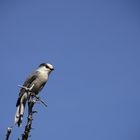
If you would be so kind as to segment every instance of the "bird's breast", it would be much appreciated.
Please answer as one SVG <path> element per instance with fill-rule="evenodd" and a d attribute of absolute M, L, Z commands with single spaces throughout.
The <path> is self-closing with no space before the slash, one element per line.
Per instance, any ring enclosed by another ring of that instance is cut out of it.
<path fill-rule="evenodd" d="M 34 86 L 32 90 L 33 92 L 38 93 L 42 87 L 43 84 L 47 82 L 48 78 L 48 75 L 43 73 L 39 73 L 38 77 L 36 79 L 32 84 L 34 84 Z"/>

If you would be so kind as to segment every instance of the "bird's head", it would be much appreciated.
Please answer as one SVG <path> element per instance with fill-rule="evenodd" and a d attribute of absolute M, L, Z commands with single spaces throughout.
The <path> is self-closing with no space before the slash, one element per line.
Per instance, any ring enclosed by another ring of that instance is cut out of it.
<path fill-rule="evenodd" d="M 40 69 L 42 67 L 47 70 L 51 72 L 52 70 L 53 72 L 54 68 L 52 64 L 47 63 L 43 63 L 39 65 Z"/>

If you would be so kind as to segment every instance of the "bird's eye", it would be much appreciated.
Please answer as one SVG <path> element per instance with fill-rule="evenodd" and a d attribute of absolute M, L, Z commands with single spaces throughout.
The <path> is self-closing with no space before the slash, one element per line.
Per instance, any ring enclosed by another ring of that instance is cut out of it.
<path fill-rule="evenodd" d="M 46 67 L 47 68 L 49 68 L 47 64 Z"/>

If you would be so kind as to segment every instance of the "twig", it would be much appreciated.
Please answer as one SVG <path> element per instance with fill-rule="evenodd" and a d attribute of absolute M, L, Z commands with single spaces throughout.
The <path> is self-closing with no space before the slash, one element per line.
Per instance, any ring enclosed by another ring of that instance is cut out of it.
<path fill-rule="evenodd" d="M 17 86 L 24 89 L 28 92 L 30 92 L 34 86 L 34 83 L 30 88 L 20 85 Z"/>
<path fill-rule="evenodd" d="M 47 105 L 41 98 L 37 96 L 33 93 L 30 94 L 38 100 L 36 101 L 40 101 L 46 108 L 47 106 Z"/>
<path fill-rule="evenodd" d="M 7 131 L 6 138 L 5 140 L 8 140 L 11 133 L 12 128 L 8 127 Z"/>
<path fill-rule="evenodd" d="M 36 101 L 32 100 L 31 99 L 28 103 L 28 114 L 27 123 L 25 127 L 24 133 L 22 135 L 22 140 L 28 140 L 30 132 L 32 128 L 33 112 L 34 114 L 33 107 Z"/>

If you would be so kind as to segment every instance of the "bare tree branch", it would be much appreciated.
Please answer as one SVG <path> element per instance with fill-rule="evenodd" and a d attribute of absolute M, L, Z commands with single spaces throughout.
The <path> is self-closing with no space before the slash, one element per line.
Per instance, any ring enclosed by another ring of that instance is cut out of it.
<path fill-rule="evenodd" d="M 28 140 L 28 139 L 30 135 L 29 135 L 32 128 L 33 112 L 34 113 L 36 112 L 34 111 L 33 110 L 33 106 L 34 106 L 36 101 L 34 100 L 30 100 L 28 103 L 28 114 L 27 123 L 25 127 L 24 133 L 22 135 L 22 140 Z"/>
<path fill-rule="evenodd" d="M 8 127 L 7 131 L 6 138 L 5 140 L 9 140 L 10 135 L 12 130 L 12 128 Z"/>

